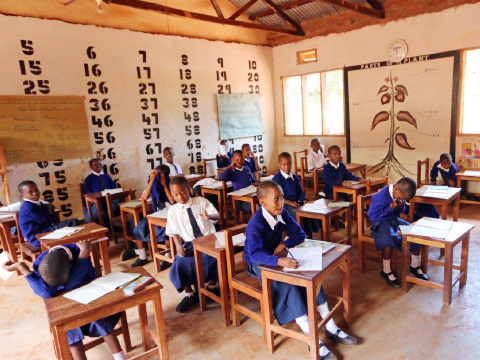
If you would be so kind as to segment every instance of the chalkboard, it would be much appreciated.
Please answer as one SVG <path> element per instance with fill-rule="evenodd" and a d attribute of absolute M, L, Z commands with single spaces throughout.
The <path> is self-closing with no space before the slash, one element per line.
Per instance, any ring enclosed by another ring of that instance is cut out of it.
<path fill-rule="evenodd" d="M 47 160 L 90 157 L 92 152 L 83 96 L 50 96 L 46 97 L 30 96 L 0 96 L 0 136 L 3 143 L 7 165 L 35 162 Z"/>
<path fill-rule="evenodd" d="M 262 135 L 263 130 L 260 106 L 260 94 L 240 93 L 242 94 L 233 94 L 217 95 L 219 121 L 220 139 L 231 139 Z"/>

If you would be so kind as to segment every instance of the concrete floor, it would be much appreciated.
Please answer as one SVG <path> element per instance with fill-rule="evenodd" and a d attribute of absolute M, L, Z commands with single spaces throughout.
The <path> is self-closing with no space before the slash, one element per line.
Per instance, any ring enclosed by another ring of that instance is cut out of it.
<path fill-rule="evenodd" d="M 367 272 L 360 274 L 356 261 L 356 248 L 353 249 L 352 286 L 353 324 L 350 332 L 361 340 L 359 345 L 350 347 L 335 344 L 327 340 L 326 345 L 341 359 L 480 359 L 480 347 L 477 336 L 480 325 L 480 248 L 480 208 L 468 205 L 460 210 L 460 221 L 476 224 L 470 240 L 469 273 L 467 285 L 460 291 L 455 286 L 451 307 L 443 306 L 441 291 L 415 285 L 405 296 L 401 290 L 390 288 L 379 276 L 380 264 L 367 262 Z M 284 360 L 309 359 L 307 346 L 298 341 L 277 336 L 275 354 L 270 354 L 263 342 L 261 326 L 249 318 L 238 328 L 224 326 L 221 320 L 220 306 L 210 303 L 208 312 L 202 313 L 196 308 L 186 314 L 176 314 L 175 307 L 181 299 L 168 279 L 168 270 L 156 275 L 152 262 L 146 267 L 164 287 L 162 297 L 167 330 L 170 359 L 207 359 L 211 360 L 230 359 L 271 359 Z M 55 358 L 42 300 L 33 294 L 25 280 L 15 275 L 8 282 L 0 282 L 0 360 L 21 359 L 49 360 Z M 127 314 L 131 330 L 133 344 L 140 344 L 137 311 L 131 309 Z M 112 359 L 105 344 L 87 352 L 88 359 Z M 327 294 L 340 295 L 339 274 L 335 274 L 324 284 Z M 443 279 L 442 269 L 430 265 L 429 274 L 432 279 L 438 281 Z M 113 270 L 125 270 L 129 263 L 120 262 L 117 254 L 113 254 Z M 431 250 L 430 257 L 438 256 L 439 250 Z M 152 308 L 148 307 L 149 317 L 153 322 Z M 457 248 L 455 259 L 460 256 Z M 325 339 L 323 331 L 320 338 Z M 341 318 L 336 322 L 341 325 Z"/>

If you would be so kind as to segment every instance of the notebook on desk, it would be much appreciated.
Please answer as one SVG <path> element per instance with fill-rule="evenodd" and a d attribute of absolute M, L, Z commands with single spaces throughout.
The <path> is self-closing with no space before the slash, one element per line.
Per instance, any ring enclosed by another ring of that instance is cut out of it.
<path fill-rule="evenodd" d="M 321 247 L 301 248 L 297 247 L 295 248 L 289 249 L 289 253 L 287 257 L 295 259 L 298 263 L 298 267 L 296 269 L 284 267 L 283 271 L 289 272 L 304 271 L 318 271 L 322 270 L 322 262 L 323 250 Z"/>
<path fill-rule="evenodd" d="M 63 227 L 65 228 L 58 229 L 40 238 L 43 239 L 60 239 L 66 236 L 69 236 L 78 232 L 84 229 L 84 227 Z"/>

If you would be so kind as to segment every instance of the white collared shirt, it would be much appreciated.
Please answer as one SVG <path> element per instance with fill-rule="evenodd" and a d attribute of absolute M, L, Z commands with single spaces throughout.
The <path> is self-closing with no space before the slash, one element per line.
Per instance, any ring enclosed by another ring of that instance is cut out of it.
<path fill-rule="evenodd" d="M 179 235 L 185 242 L 189 242 L 195 239 L 190 219 L 187 212 L 187 208 L 191 208 L 197 223 L 203 235 L 215 233 L 214 221 L 204 219 L 199 215 L 206 212 L 209 215 L 218 215 L 218 212 L 215 208 L 209 201 L 202 197 L 195 197 L 189 199 L 186 204 L 182 204 L 178 203 L 171 206 L 168 211 L 166 233 L 168 236 Z"/>
<path fill-rule="evenodd" d="M 182 174 L 183 174 L 183 172 L 181 168 L 178 164 L 174 163 L 175 164 L 171 164 L 167 162 L 165 162 L 165 166 L 166 164 L 170 169 L 170 176 L 176 176 Z"/>
<path fill-rule="evenodd" d="M 392 199 L 394 199 L 393 192 L 393 188 L 394 186 L 395 185 L 391 184 L 389 186 L 389 193 Z"/>
<path fill-rule="evenodd" d="M 286 179 L 292 178 L 291 179 L 293 180 L 294 179 L 293 174 L 293 173 L 288 174 L 281 170 L 280 171 L 281 175 Z"/>
<path fill-rule="evenodd" d="M 282 215 L 272 216 L 263 206 L 262 209 L 262 214 L 265 219 L 273 231 L 275 227 L 279 222 L 280 222 L 286 225 L 281 216 Z"/>
<path fill-rule="evenodd" d="M 447 172 L 449 171 L 450 167 L 449 168 L 445 168 L 440 164 L 437 165 L 437 166 L 439 169 L 444 171 Z"/>
<path fill-rule="evenodd" d="M 92 174 L 98 176 L 100 176 L 104 174 L 103 170 L 99 173 L 96 172 L 92 170 Z"/>
<path fill-rule="evenodd" d="M 332 163 L 334 162 L 328 161 L 330 165 L 336 169 L 338 169 L 340 165 L 340 163 L 336 164 Z"/>
<path fill-rule="evenodd" d="M 308 171 L 312 171 L 315 169 L 322 169 L 326 162 L 324 154 L 320 151 L 316 154 L 312 149 L 309 154 L 307 156 L 307 161 Z"/>
<path fill-rule="evenodd" d="M 244 167 L 242 166 L 243 167 L 239 168 L 234 167 L 234 170 L 243 171 Z"/>
<path fill-rule="evenodd" d="M 38 205 L 45 204 L 49 204 L 49 202 L 43 200 L 35 201 L 27 199 L 24 198 L 24 201 L 30 202 L 35 204 Z"/>

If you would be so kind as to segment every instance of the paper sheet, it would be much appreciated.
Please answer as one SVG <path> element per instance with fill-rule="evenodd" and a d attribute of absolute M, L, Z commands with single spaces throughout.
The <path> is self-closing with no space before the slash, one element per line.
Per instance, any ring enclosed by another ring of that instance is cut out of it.
<path fill-rule="evenodd" d="M 222 188 L 222 182 L 220 181 L 215 181 L 214 183 L 207 185 L 202 186 L 205 188 L 214 189 L 218 189 Z M 228 184 L 227 182 L 227 186 L 229 186 Z"/>
<path fill-rule="evenodd" d="M 411 225 L 399 225 L 400 230 L 403 236 L 404 235 L 408 235 L 410 232 L 410 230 L 414 227 Z"/>
<path fill-rule="evenodd" d="M 261 182 L 269 180 L 272 180 L 274 176 L 275 175 L 271 175 L 263 177 L 262 177 L 258 180 Z"/>
<path fill-rule="evenodd" d="M 441 190 L 446 191 L 444 190 L 448 191 L 448 186 L 432 185 L 426 185 L 426 188 L 429 190 Z"/>
<path fill-rule="evenodd" d="M 327 209 L 327 205 L 324 203 L 316 203 L 312 204 L 306 204 L 302 207 L 305 211 L 314 212 L 320 212 L 326 209 Z"/>
<path fill-rule="evenodd" d="M 443 230 L 450 230 L 453 226 L 453 221 L 449 221 L 441 219 L 429 218 L 422 218 L 415 223 L 415 225 L 426 227 Z"/>
<path fill-rule="evenodd" d="M 478 171 L 466 170 L 464 173 L 465 176 L 469 176 L 480 177 L 480 171 Z"/>
<path fill-rule="evenodd" d="M 346 207 L 347 207 L 351 204 L 348 202 L 329 202 L 328 205 L 329 208 Z"/>
<path fill-rule="evenodd" d="M 440 239 L 446 239 L 449 233 L 449 230 L 438 229 L 427 227 L 415 225 L 410 229 L 409 235 L 423 236 L 428 237 Z"/>
<path fill-rule="evenodd" d="M 188 174 L 190 175 L 185 175 L 185 178 L 187 179 L 196 178 L 194 177 L 199 177 L 202 175 L 194 174 Z"/>
<path fill-rule="evenodd" d="M 348 182 L 352 185 L 356 185 L 360 184 L 360 181 L 354 181 L 348 180 Z"/>
<path fill-rule="evenodd" d="M 158 218 L 167 219 L 168 215 L 168 209 L 165 209 L 158 211 L 149 215 L 151 217 Z"/>
<path fill-rule="evenodd" d="M 256 193 L 257 188 L 255 186 L 251 185 L 247 187 L 239 190 L 228 193 L 229 196 L 243 196 L 249 194 Z"/>
<path fill-rule="evenodd" d="M 113 291 L 114 290 L 108 289 L 108 288 L 91 283 L 81 287 L 67 293 L 63 295 L 65 297 L 83 304 L 87 304 Z"/>
<path fill-rule="evenodd" d="M 442 199 L 446 199 L 448 196 L 448 192 L 440 192 L 428 190 L 426 190 L 422 196 L 425 197 L 435 198 Z"/>
<path fill-rule="evenodd" d="M 121 188 L 116 188 L 118 189 L 107 189 L 103 191 L 101 191 L 102 196 L 105 196 L 107 194 L 112 194 L 119 193 L 123 191 Z"/>
<path fill-rule="evenodd" d="M 298 261 L 299 265 L 296 269 L 288 268 L 285 267 L 283 270 L 287 272 L 304 271 L 318 271 L 322 270 L 322 258 L 323 248 L 318 247 L 302 248 L 295 248 L 289 249 L 290 254 L 288 254 L 288 258 L 293 258 Z"/>
<path fill-rule="evenodd" d="M 60 239 L 66 236 L 68 236 L 78 232 L 85 228 L 83 227 L 63 227 L 65 228 L 58 229 L 42 237 L 41 239 Z"/>
<path fill-rule="evenodd" d="M 233 246 L 243 246 L 245 245 L 246 235 L 243 233 L 236 235 L 232 237 L 232 240 Z M 217 232 L 213 234 L 216 236 L 216 248 L 225 248 L 225 240 L 224 233 L 222 230 L 221 232 Z"/>
<path fill-rule="evenodd" d="M 0 277 L 5 281 L 9 279 L 15 272 L 15 271 L 10 272 L 2 268 L 2 265 L 6 263 L 10 260 L 6 252 L 5 251 L 0 254 Z"/>
<path fill-rule="evenodd" d="M 104 287 L 108 288 L 113 291 L 120 286 L 125 284 L 138 278 L 141 274 L 130 273 L 116 272 L 112 272 L 107 275 L 100 277 L 90 283 L 93 284 Z"/>
<path fill-rule="evenodd" d="M 8 214 L 6 215 L 0 215 L 0 219 L 14 218 L 14 216 L 12 215 L 8 215 Z"/>
<path fill-rule="evenodd" d="M 317 247 L 322 248 L 322 254 L 324 254 L 335 247 L 335 244 L 330 242 L 320 240 L 306 239 L 303 243 L 295 247 L 298 248 L 312 248 Z"/>

